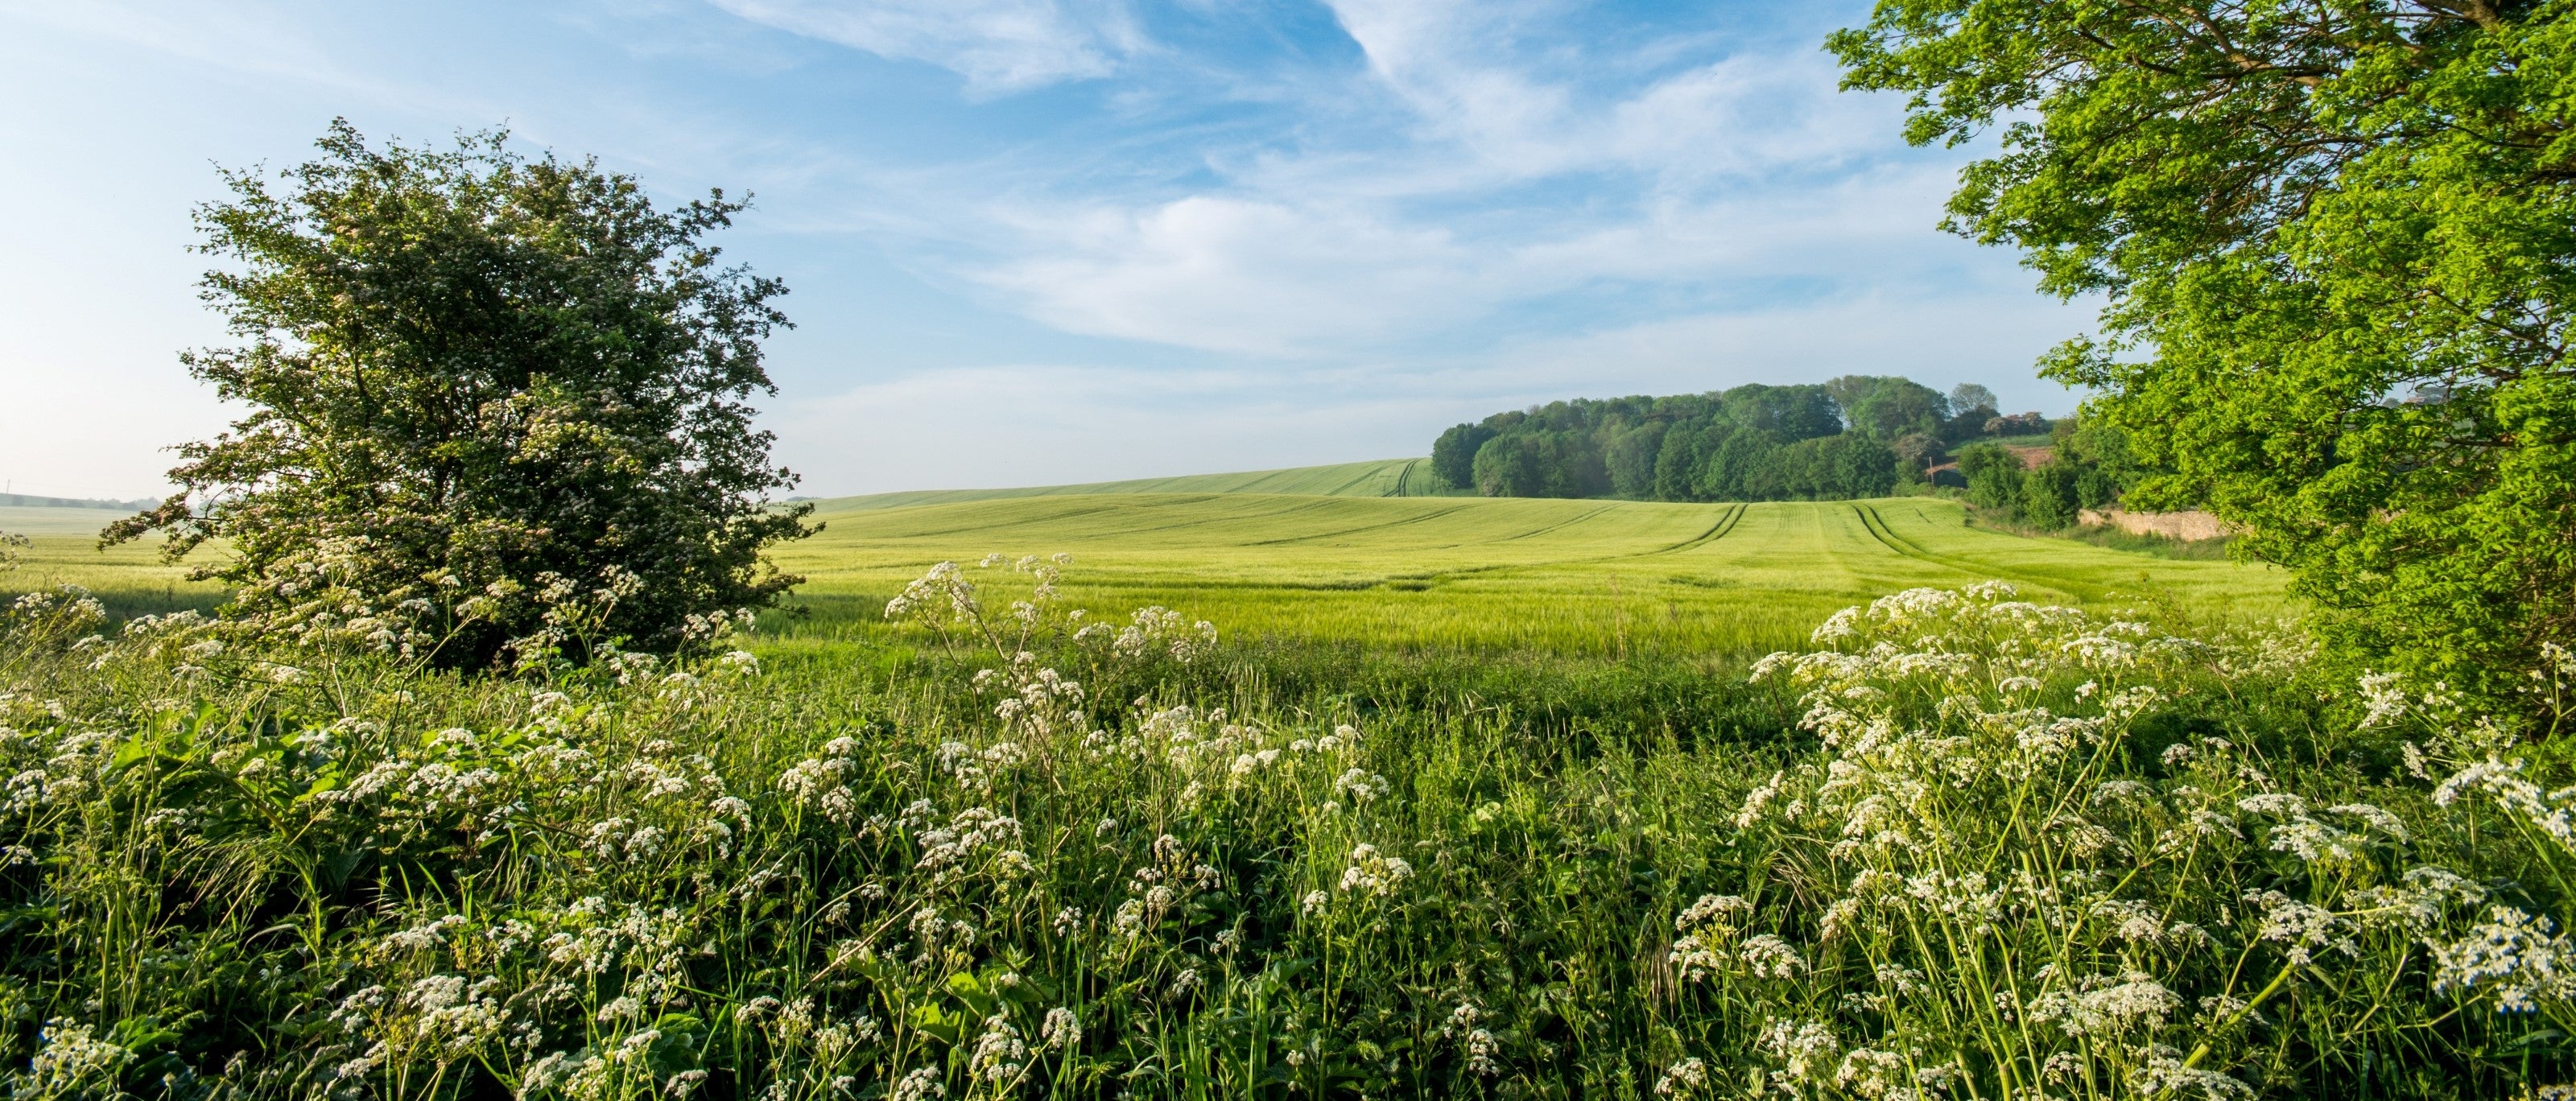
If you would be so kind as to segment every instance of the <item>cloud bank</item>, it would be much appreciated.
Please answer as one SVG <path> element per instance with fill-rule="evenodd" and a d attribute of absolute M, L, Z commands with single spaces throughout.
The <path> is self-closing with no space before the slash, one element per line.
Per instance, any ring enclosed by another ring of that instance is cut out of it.
<path fill-rule="evenodd" d="M 0 93 L 28 106 L 4 132 L 32 156 L 0 174 L 0 198 L 106 235 L 16 228 L 0 323 L 31 337 L 0 353 L 0 386 L 45 397 L 45 410 L 0 410 L 0 471 L 23 490 L 133 496 L 156 490 L 163 446 L 212 429 L 223 412 L 170 365 L 169 352 L 221 338 L 188 293 L 186 206 L 215 193 L 207 162 L 292 164 L 333 114 L 414 142 L 505 122 L 530 146 L 598 155 L 676 201 L 715 185 L 760 196 L 726 243 L 730 256 L 789 279 L 798 329 L 772 342 L 780 454 L 820 493 L 1174 474 L 1421 453 L 1443 425 L 1540 400 L 1820 379 L 1855 371 L 1985 383 L 2018 408 L 2067 409 L 2074 398 L 2030 376 L 2034 355 L 2086 327 L 2087 306 L 2041 300 L 2011 258 L 1934 231 L 1964 151 L 1904 147 L 1898 102 L 1840 92 L 1822 34 L 1866 17 L 1866 0 L 1788 6 L 1579 4 L 1558 0 L 587 0 L 544 12 L 476 0 L 435 11 L 252 0 L 215 14 L 105 0 L 73 9 L 0 0 Z"/>

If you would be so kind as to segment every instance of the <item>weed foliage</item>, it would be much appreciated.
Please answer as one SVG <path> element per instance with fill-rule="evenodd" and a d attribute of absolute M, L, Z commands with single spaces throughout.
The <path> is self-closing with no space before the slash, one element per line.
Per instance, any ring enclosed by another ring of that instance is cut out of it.
<path fill-rule="evenodd" d="M 1386 690 L 1343 682 L 1157 607 L 1101 621 L 1063 605 L 1053 560 L 936 567 L 888 606 L 916 651 L 701 650 L 529 666 L 512 680 L 437 674 L 355 646 L 264 643 L 188 613 L 108 625 L 97 603 L 67 590 L 20 597 L 0 619 L 1 1046 L 20 1096 L 926 1098 L 1296 1096 L 2056 1098 L 2305 1096 L 2336 1087 L 2399 1096 L 2508 1096 L 2563 1081 L 2576 1012 L 2576 949 L 2565 936 L 2576 813 L 2520 730 L 2468 713 L 2439 685 L 2329 683 L 2288 635 L 2208 633 L 2021 601 L 2006 585 L 1904 592 L 1831 617 L 1808 648 L 1699 687 L 1729 731 L 1548 723 L 1445 682 Z M 2561 655 L 2532 682 L 2548 711 L 2575 668 Z M 990 578 L 1013 568 L 1026 599 L 1004 602 Z"/>

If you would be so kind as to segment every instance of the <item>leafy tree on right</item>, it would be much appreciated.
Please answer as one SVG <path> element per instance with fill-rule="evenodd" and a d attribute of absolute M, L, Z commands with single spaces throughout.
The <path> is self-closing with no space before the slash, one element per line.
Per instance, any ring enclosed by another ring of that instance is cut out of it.
<path fill-rule="evenodd" d="M 2567 361 L 2569 309 L 2576 285 L 2576 4 L 2476 0 L 1881 0 L 1868 24 L 1832 37 L 1849 88 L 1911 92 L 1909 141 L 1958 145 L 1992 133 L 2000 149 L 1965 169 L 1944 227 L 1982 242 L 2017 246 L 2052 294 L 2104 296 L 2100 339 L 2069 341 L 2043 361 L 2045 376 L 2099 390 L 2090 414 L 2122 429 L 2151 476 L 2128 497 L 2134 505 L 2205 507 L 2241 527 L 2244 552 L 2289 567 L 2330 642 L 2357 659 L 2500 693 L 2576 622 L 2576 368 Z"/>

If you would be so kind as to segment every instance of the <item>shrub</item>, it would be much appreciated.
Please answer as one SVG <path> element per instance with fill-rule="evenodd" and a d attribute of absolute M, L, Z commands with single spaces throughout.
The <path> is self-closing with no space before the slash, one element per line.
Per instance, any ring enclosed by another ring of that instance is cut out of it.
<path fill-rule="evenodd" d="M 2024 476 L 2020 506 L 2021 515 L 2033 526 L 2045 530 L 2054 530 L 2072 526 L 2077 520 L 2079 505 L 2081 472 L 2069 464 L 2053 461 L 2029 470 Z"/>
<path fill-rule="evenodd" d="M 1957 453 L 1957 468 L 1967 481 L 1967 494 L 1970 502 L 1981 507 L 2017 514 L 2023 500 L 2024 466 L 2018 454 L 2002 446 L 1990 443 L 1977 443 L 1961 447 Z"/>

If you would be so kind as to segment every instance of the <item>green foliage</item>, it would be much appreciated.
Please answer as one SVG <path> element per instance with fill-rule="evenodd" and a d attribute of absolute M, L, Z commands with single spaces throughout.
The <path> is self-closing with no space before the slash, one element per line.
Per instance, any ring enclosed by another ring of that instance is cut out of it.
<path fill-rule="evenodd" d="M 1684 500 L 1758 500 L 1785 496 L 1788 485 L 1785 466 L 1778 461 L 1785 443 L 1777 433 L 1766 429 L 1721 423 L 1699 430 L 1707 453 L 1698 466 L 1698 472 Z"/>
<path fill-rule="evenodd" d="M 1718 394 L 1718 418 L 1737 426 L 1770 432 L 1784 440 L 1793 441 L 1835 434 L 1844 430 L 1847 422 L 1828 388 L 1821 386 L 1776 386 L 1749 383 Z"/>
<path fill-rule="evenodd" d="M 1779 496 L 1800 499 L 1840 499 L 1884 496 L 1895 488 L 1899 476 L 1897 455 L 1876 438 L 1856 432 L 1800 440 L 1777 450 L 1768 459 L 1779 480 Z"/>
<path fill-rule="evenodd" d="M 2056 530 L 2074 525 L 2081 505 L 2079 487 L 2082 478 L 2077 468 L 2065 463 L 2052 461 L 2027 471 L 2023 479 L 2020 516 L 2032 526 L 2044 530 Z"/>
<path fill-rule="evenodd" d="M 1956 455 L 1958 471 L 1968 481 L 1967 495 L 1970 502 L 1983 508 L 2011 511 L 2019 509 L 2023 497 L 2024 465 L 2018 453 L 1995 443 L 1976 443 L 1960 448 Z"/>
<path fill-rule="evenodd" d="M 2127 432 L 2140 462 L 2164 472 L 2136 487 L 2150 507 L 2204 506 L 2240 528 L 2245 551 L 2289 567 L 2329 639 L 2349 655 L 2500 692 L 2576 619 L 2563 594 L 2576 585 L 2575 376 L 2567 369 L 2567 311 L 2576 291 L 2576 7 L 2560 0 L 2508 3 L 2042 3 L 2035 0 L 1884 0 L 1866 27 L 1833 36 L 1851 87 L 1913 92 L 1910 140 L 1958 142 L 1998 129 L 2003 151 L 1968 167 L 1950 205 L 1951 228 L 1984 242 L 2017 245 L 2053 294 L 2104 294 L 2103 343 L 2071 342 L 2047 362 L 2049 376 L 2103 391 L 2092 413 Z"/>
<path fill-rule="evenodd" d="M 806 534 L 804 507 L 770 508 L 763 496 L 795 480 L 766 461 L 770 434 L 753 429 L 748 395 L 771 391 L 757 341 L 786 320 L 769 304 L 785 287 L 719 263 L 706 237 L 744 207 L 717 195 L 659 211 L 634 180 L 581 163 L 517 157 L 497 133 L 466 138 L 452 151 L 370 146 L 343 121 L 317 143 L 322 155 L 271 180 L 259 172 L 225 172 L 233 199 L 199 209 L 205 252 L 229 263 L 205 276 L 205 294 L 245 344 L 184 355 L 190 372 L 251 411 L 227 435 L 180 448 L 187 461 L 170 474 L 186 491 L 108 531 L 110 541 L 168 528 L 173 557 L 219 539 L 229 557 L 198 572 L 237 586 L 236 611 L 284 632 L 344 632 L 449 667 L 485 666 L 524 639 L 520 652 L 608 643 L 667 652 L 708 615 L 767 604 L 796 580 L 763 568 L 762 547 Z M 605 594 L 599 620 L 576 634 L 549 620 L 533 593 L 563 587 Z"/>
<path fill-rule="evenodd" d="M 1857 498 L 1886 494 L 1909 475 L 1890 446 L 1901 439 L 1928 440 L 1941 426 L 1947 404 L 1940 394 L 1903 379 L 1845 375 L 1823 386 L 1748 385 L 1713 394 L 1572 401 L 1496 415 L 1477 425 L 1455 425 L 1435 445 L 1435 466 L 1475 443 L 1474 485 L 1488 496 L 1591 497 L 1606 495 L 1666 501 L 1736 501 Z M 1910 445 L 1916 466 L 1938 447 Z"/>
<path fill-rule="evenodd" d="M 1607 478 L 1595 454 L 1565 434 L 1540 430 L 1506 433 L 1489 440 L 1476 452 L 1473 470 L 1475 488 L 1487 496 L 1532 497 L 1586 497 L 1607 489 Z"/>
<path fill-rule="evenodd" d="M 1474 462 L 1480 448 L 1496 434 L 1496 430 L 1484 424 L 1458 424 L 1444 431 L 1435 441 L 1430 458 L 1431 470 L 1450 485 L 1462 488 L 1475 486 Z"/>
<path fill-rule="evenodd" d="M 1998 401 L 1989 389 L 1981 385 L 1964 383 L 1954 387 L 1948 397 L 1950 417 L 1939 425 L 1936 435 L 1944 444 L 1957 444 L 1992 434 L 1987 426 L 1998 418 Z"/>
<path fill-rule="evenodd" d="M 1657 497 L 1655 478 L 1663 446 L 1673 426 L 1666 421 L 1647 421 L 1609 432 L 1603 448 L 1603 458 L 1613 495 L 1630 499 L 1653 499 Z"/>
<path fill-rule="evenodd" d="M 1888 444 L 1889 449 L 1903 465 L 1902 469 L 1907 472 L 1919 472 L 1947 462 L 1949 457 L 1946 446 L 1937 434 L 1911 433 L 1896 438 Z"/>
<path fill-rule="evenodd" d="M 1715 425 L 1685 423 L 1668 428 L 1662 436 L 1651 480 L 1652 499 L 1667 501 L 1701 501 L 1711 474 L 1714 444 L 1721 444 L 1737 433 L 1758 433 L 1756 429 L 1741 429 L 1731 424 Z M 1742 477 L 1731 462 L 1719 476 Z"/>
<path fill-rule="evenodd" d="M 2145 479 L 2150 472 L 2140 465 L 2123 429 L 2098 417 L 2080 417 L 2058 422 L 2053 429 L 2053 463 L 2072 467 L 2076 473 L 2075 494 L 2079 507 L 2086 509 L 2105 509 L 2117 503 L 2120 497 Z"/>
<path fill-rule="evenodd" d="M 1950 416 L 1950 402 L 1941 393 L 1899 377 L 1841 376 L 1825 383 L 1849 429 L 1888 442 L 1910 434 L 1936 433 Z"/>
<path fill-rule="evenodd" d="M 2009 1097 L 2050 1085 L 2095 1096 L 2512 1096 L 2564 1078 L 2576 950 L 2535 923 L 2571 917 L 2547 765 L 2486 763 L 2513 735 L 2398 681 L 2336 686 L 2313 675 L 2299 647 L 2020 603 L 2006 588 L 1909 592 L 1831 617 L 1813 654 L 1767 660 L 1756 675 L 1684 665 L 1437 663 L 1229 642 L 1158 608 L 1100 627 L 1064 611 L 1049 564 L 1022 560 L 1031 577 L 937 569 L 889 602 L 900 644 L 621 662 L 530 681 L 440 675 L 329 647 L 245 646 L 240 631 L 185 616 L 135 623 L 98 642 L 99 608 L 76 597 L 18 601 L 0 620 L 0 723 L 7 725 L 0 1038 L 14 1093 L 31 1096 L 533 1098 L 1058 1096 L 1715 1097 L 1755 1082 L 1817 1096 Z"/>

